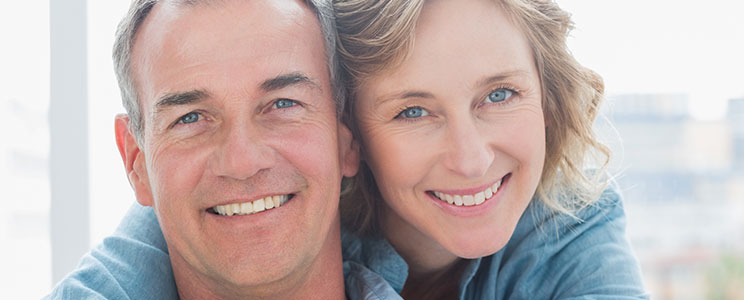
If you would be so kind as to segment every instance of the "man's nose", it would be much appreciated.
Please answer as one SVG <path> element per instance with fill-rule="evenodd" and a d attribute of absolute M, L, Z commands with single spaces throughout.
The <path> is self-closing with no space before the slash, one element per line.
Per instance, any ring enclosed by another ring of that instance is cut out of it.
<path fill-rule="evenodd" d="M 274 149 L 269 146 L 265 137 L 264 138 L 256 128 L 251 128 L 244 124 L 240 124 L 228 129 L 222 136 L 217 149 L 214 154 L 212 168 L 215 175 L 240 180 L 249 178 L 264 169 L 267 169 L 274 165 L 275 161 Z"/>
<path fill-rule="evenodd" d="M 474 121 L 468 118 L 467 120 L 457 120 L 451 121 L 448 125 L 448 141 L 445 142 L 446 146 L 446 152 L 443 161 L 444 166 L 453 172 L 467 178 L 477 178 L 485 175 L 493 162 L 495 156 L 494 151 L 487 138 L 486 133 L 480 132 Z"/>

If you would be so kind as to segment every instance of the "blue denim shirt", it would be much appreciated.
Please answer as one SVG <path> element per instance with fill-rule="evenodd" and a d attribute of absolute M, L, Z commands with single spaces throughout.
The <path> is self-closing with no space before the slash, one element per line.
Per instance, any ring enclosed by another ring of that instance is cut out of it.
<path fill-rule="evenodd" d="M 644 290 L 639 266 L 625 237 L 625 216 L 619 196 L 613 189 L 606 191 L 595 205 L 580 212 L 578 220 L 550 211 L 539 201 L 533 200 L 520 220 L 510 240 L 502 250 L 490 256 L 469 261 L 459 283 L 459 299 L 647 299 L 648 295 Z M 153 211 L 135 204 L 130 210 L 113 236 L 106 238 L 103 243 L 85 255 L 77 268 L 55 287 L 49 299 L 178 299 L 166 245 Z M 342 239 L 346 292 L 350 299 L 400 299 L 399 294 L 407 278 L 408 266 L 385 239 L 361 238 L 342 229 Z"/>
<path fill-rule="evenodd" d="M 104 239 L 103 243 L 84 255 L 76 269 L 66 276 L 45 299 L 179 299 L 166 243 L 153 210 L 148 207 L 143 207 L 135 203 L 130 209 L 113 235 Z M 351 300 L 367 300 L 402 299 L 381 277 L 356 262 L 344 262 L 343 267 L 346 295 Z"/>
<path fill-rule="evenodd" d="M 625 216 L 620 196 L 612 189 L 607 189 L 596 204 L 579 212 L 576 219 L 550 210 L 541 201 L 533 200 L 521 218 L 511 238 L 504 248 L 492 255 L 469 261 L 459 281 L 459 299 L 649 299 L 648 295 L 644 289 L 639 265 L 625 236 Z M 407 278 L 408 265 L 385 239 L 362 238 L 342 230 L 343 254 L 345 262 L 353 261 L 364 265 L 387 281 L 396 292 L 400 293 Z"/>
<path fill-rule="evenodd" d="M 112 236 L 105 238 L 102 243 L 84 255 L 77 267 L 61 281 L 47 297 L 49 299 L 178 299 L 178 295 L 165 240 L 156 217 L 152 208 L 140 206 L 136 202 L 126 214 L 122 222 Z"/>

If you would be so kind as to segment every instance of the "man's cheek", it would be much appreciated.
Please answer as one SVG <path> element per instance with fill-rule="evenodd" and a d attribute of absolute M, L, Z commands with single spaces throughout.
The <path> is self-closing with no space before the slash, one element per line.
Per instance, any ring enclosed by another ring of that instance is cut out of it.
<path fill-rule="evenodd" d="M 338 144 L 335 135 L 328 134 L 332 132 L 325 129 L 317 129 L 298 132 L 290 142 L 285 143 L 287 147 L 283 151 L 292 161 L 297 167 L 310 173 L 327 172 L 335 169 L 338 164 Z"/>
<path fill-rule="evenodd" d="M 152 166 L 150 173 L 152 174 L 150 184 L 153 189 L 153 195 L 160 204 L 167 204 L 162 202 L 173 198 L 178 199 L 182 199 L 192 191 L 198 182 L 198 176 L 193 167 L 194 162 L 187 158 L 179 157 L 175 155 L 165 155 L 165 157 Z"/>

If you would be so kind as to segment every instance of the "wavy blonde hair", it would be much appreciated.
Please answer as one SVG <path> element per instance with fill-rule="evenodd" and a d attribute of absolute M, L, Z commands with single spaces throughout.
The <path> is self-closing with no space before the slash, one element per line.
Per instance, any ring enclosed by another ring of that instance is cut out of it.
<path fill-rule="evenodd" d="M 543 170 L 535 195 L 552 210 L 574 217 L 576 212 L 594 203 L 607 185 L 606 169 L 610 158 L 610 150 L 595 138 L 592 127 L 603 98 L 604 85 L 600 76 L 579 64 L 567 48 L 566 39 L 574 26 L 569 14 L 551 0 L 494 0 L 503 8 L 513 23 L 522 30 L 529 42 L 540 80 L 542 93 L 542 106 L 546 123 L 546 153 Z M 361 136 L 352 119 L 356 88 L 375 75 L 398 66 L 406 59 L 413 47 L 416 24 L 425 0 L 382 0 L 378 1 L 360 0 L 334 0 L 338 32 L 338 51 L 349 92 L 345 115 L 357 139 Z M 361 234 L 379 234 L 379 222 L 382 212 L 381 196 L 369 167 L 362 161 L 358 175 L 348 181 L 342 194 L 341 206 L 342 220 L 349 227 Z M 592 172 L 585 171 L 588 166 L 599 169 Z"/>

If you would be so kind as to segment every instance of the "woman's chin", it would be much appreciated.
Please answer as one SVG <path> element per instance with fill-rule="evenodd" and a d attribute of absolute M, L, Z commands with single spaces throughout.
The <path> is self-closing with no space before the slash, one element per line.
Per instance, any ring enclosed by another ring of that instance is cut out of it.
<path fill-rule="evenodd" d="M 494 254 L 501 250 L 507 243 L 511 235 L 511 233 L 507 236 L 501 236 L 484 242 L 483 236 L 478 236 L 472 235 L 471 237 L 459 238 L 455 239 L 449 243 L 451 245 L 443 245 L 448 251 L 461 258 L 468 259 L 476 259 Z"/>

